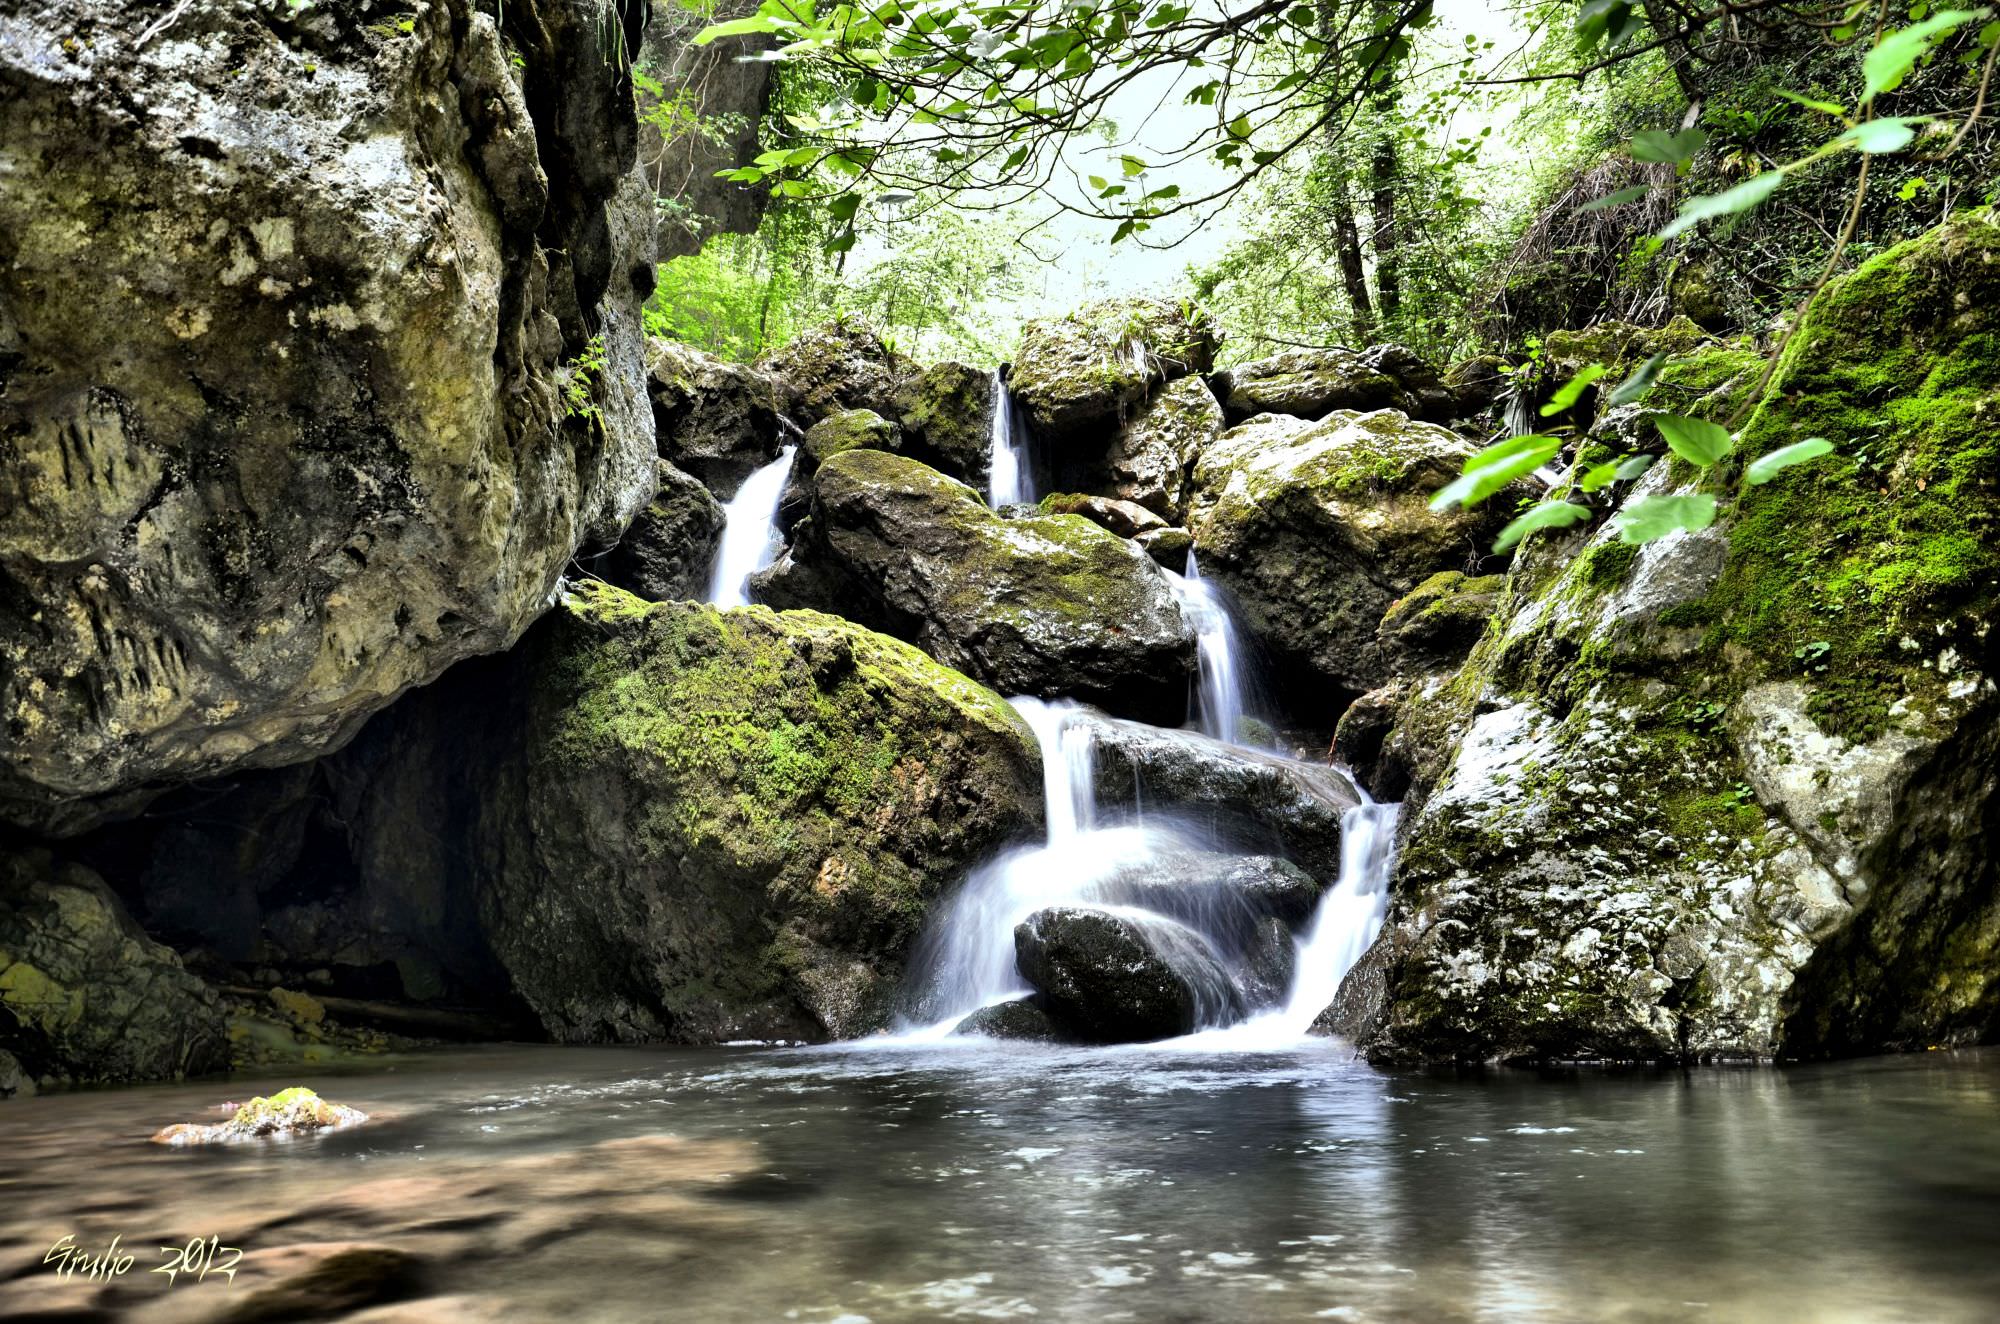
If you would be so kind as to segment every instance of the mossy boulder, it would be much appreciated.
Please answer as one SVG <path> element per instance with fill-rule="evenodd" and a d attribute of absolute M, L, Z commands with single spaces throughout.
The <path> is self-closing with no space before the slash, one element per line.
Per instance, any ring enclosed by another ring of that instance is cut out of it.
<path fill-rule="evenodd" d="M 1041 782 L 1031 733 L 1000 697 L 901 642 L 820 613 L 645 603 L 607 586 L 581 584 L 528 643 L 524 750 L 515 803 L 499 842 L 481 846 L 495 862 L 482 899 L 486 931 L 519 990 L 558 1040 L 826 1038 L 860 1034 L 884 1024 L 907 951 L 932 905 L 972 863 L 1037 830 Z"/>
<path fill-rule="evenodd" d="M 1317 420 L 1333 410 L 1398 409 L 1414 417 L 1448 419 L 1455 411 L 1455 400 L 1436 368 L 1401 345 L 1379 345 L 1360 352 L 1339 347 L 1289 350 L 1268 358 L 1237 365 L 1217 375 L 1217 388 L 1230 421 L 1235 424 L 1267 412 Z"/>
<path fill-rule="evenodd" d="M 1264 415 L 1232 429 L 1207 449 L 1195 469 L 1195 493 L 1189 520 L 1204 574 L 1229 589 L 1250 632 L 1287 669 L 1331 688 L 1327 699 L 1372 689 L 1388 677 L 1376 629 L 1389 605 L 1435 573 L 1479 563 L 1512 504 L 1507 493 L 1472 511 L 1432 512 L 1429 497 L 1457 474 L 1472 445 L 1442 427 L 1412 420 L 1396 410 L 1336 411 L 1316 423 L 1285 415 Z"/>
<path fill-rule="evenodd" d="M 1099 455 L 1112 430 L 1134 411 L 1155 387 L 1210 368 L 1215 350 L 1215 329 L 1204 314 L 1165 300 L 1138 298 L 1096 302 L 1060 318 L 1038 319 L 1027 324 L 1008 379 L 1011 393 L 1027 424 L 1052 459 L 1058 459 L 1075 444 L 1089 444 Z"/>
<path fill-rule="evenodd" d="M 1468 576 L 1453 569 L 1432 575 L 1389 606 L 1376 631 L 1387 662 L 1398 671 L 1414 673 L 1455 668 L 1469 654 L 1499 604 L 1507 580 L 1504 575 Z"/>
<path fill-rule="evenodd" d="M 1993 621 L 2000 604 L 2000 351 L 2000 223 L 1982 210 L 1877 256 L 1829 287 L 1781 360 L 1771 389 L 1740 432 L 1738 455 L 1707 477 L 1659 464 L 1634 496 L 1710 483 L 1724 504 L 1714 528 L 1621 550 L 1606 529 L 1529 539 L 1497 618 L 1460 674 L 1409 698 L 1398 721 L 1420 747 L 1384 953 L 1370 965 L 1380 996 L 1349 1025 L 1379 1058 L 1664 1058 L 1813 1055 L 1982 1041 L 2000 1030 L 2000 890 L 1992 864 L 2000 838 L 2000 717 Z M 1834 439 L 1841 453 L 1751 489 L 1739 485 L 1744 460 L 1809 435 Z"/>
<path fill-rule="evenodd" d="M 732 497 L 747 477 L 778 454 L 782 444 L 780 382 L 771 374 L 751 366 L 728 362 L 695 347 L 654 337 L 647 344 L 648 388 L 659 456 L 704 483 L 720 501 Z"/>
<path fill-rule="evenodd" d="M 172 951 L 146 937 L 102 879 L 82 866 L 58 861 L 45 851 L 31 851 L 0 858 L 0 1049 L 18 1061 L 27 1077 L 82 1085 L 177 1079 L 227 1068 L 228 1044 L 221 1004 L 212 990 L 186 969 Z"/>
<path fill-rule="evenodd" d="M 1054 515 L 1007 519 L 991 511 L 976 492 L 914 460 L 877 451 L 854 450 L 829 458 L 815 477 L 811 510 L 784 559 L 753 580 L 753 597 L 772 606 L 827 609 L 916 644 L 940 661 L 1006 693 L 1079 697 L 1121 713 L 1176 724 L 1183 720 L 1195 643 L 1164 572 L 1138 546 L 1077 515 Z"/>
<path fill-rule="evenodd" d="M 1131 538 L 1166 528 L 1166 521 L 1148 509 L 1131 502 L 1108 497 L 1073 493 L 1056 493 L 1042 499 L 1038 509 L 1045 514 L 1072 514 L 1079 515 L 1122 537 Z"/>
<path fill-rule="evenodd" d="M 599 0 L 552 0 L 492 14 L 444 6 L 406 7 L 393 22 L 364 21 L 347 6 L 197 6 L 176 15 L 80 0 L 10 6 L 0 53 L 0 154 L 9 164 L 0 199 L 0 357 L 6 361 L 0 432 L 0 815 L 38 832 L 67 833 L 131 810 L 156 790 L 241 769 L 303 762 L 346 740 L 373 713 L 466 657 L 507 649 L 539 614 L 573 556 L 611 543 L 650 493 L 653 458 L 639 311 L 651 281 L 653 210 L 637 165 L 631 71 L 600 56 L 606 39 L 638 41 L 643 9 L 612 15 Z"/>
<path fill-rule="evenodd" d="M 1203 937 L 1175 921 L 1065 905 L 1035 912 L 1015 928 L 1016 961 L 1022 977 L 1037 991 L 1037 1000 L 1067 1037 L 1102 1043 L 1147 1042 L 1178 1036 L 1205 1026 L 1228 1024 L 1245 1010 L 1243 994 Z"/>
<path fill-rule="evenodd" d="M 704 484 L 663 459 L 658 462 L 655 495 L 596 568 L 605 580 L 650 600 L 699 599 L 703 594 L 725 525 L 724 510 Z"/>
<path fill-rule="evenodd" d="M 796 447 L 784 490 L 779 498 L 778 525 L 787 538 L 810 506 L 813 477 L 825 459 L 853 448 L 897 452 L 903 439 L 899 427 L 871 409 L 849 409 L 832 412 L 808 429 Z"/>
<path fill-rule="evenodd" d="M 894 417 L 906 438 L 902 451 L 982 491 L 989 482 L 994 373 L 955 361 L 943 361 L 903 380 L 893 400 Z"/>
<path fill-rule="evenodd" d="M 843 410 L 869 409 L 887 418 L 897 417 L 897 400 L 904 382 L 918 373 L 918 366 L 887 343 L 878 332 L 859 319 L 843 318 L 807 329 L 759 361 L 756 368 L 776 379 L 781 407 L 801 429 Z"/>
<path fill-rule="evenodd" d="M 1204 380 L 1195 375 L 1171 382 L 1140 407 L 1128 425 L 1116 433 L 1094 477 L 1105 492 L 1153 511 L 1169 523 L 1184 518 L 1190 492 L 1193 467 L 1204 449 L 1223 431 L 1224 413 Z"/>
<path fill-rule="evenodd" d="M 291 1140 L 363 1124 L 369 1116 L 360 1110 L 326 1100 L 307 1087 L 290 1087 L 267 1097 L 257 1096 L 238 1106 L 227 1121 L 215 1124 L 185 1123 L 168 1126 L 152 1136 L 153 1142 L 175 1146 L 246 1143 L 261 1140 Z"/>

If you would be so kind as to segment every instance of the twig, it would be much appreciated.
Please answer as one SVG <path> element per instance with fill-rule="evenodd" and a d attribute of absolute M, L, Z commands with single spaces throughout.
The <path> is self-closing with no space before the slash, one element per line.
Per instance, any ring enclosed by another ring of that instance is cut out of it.
<path fill-rule="evenodd" d="M 143 47 L 151 40 L 177 22 L 192 5 L 193 0 L 181 0 L 178 4 L 168 13 L 144 30 L 136 40 L 133 47 L 135 51 Z"/>

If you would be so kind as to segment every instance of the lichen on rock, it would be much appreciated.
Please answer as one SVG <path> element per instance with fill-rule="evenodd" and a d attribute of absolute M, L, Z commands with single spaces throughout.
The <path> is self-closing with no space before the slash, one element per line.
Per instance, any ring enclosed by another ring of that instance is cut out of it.
<path fill-rule="evenodd" d="M 277 1092 L 268 1097 L 258 1096 L 238 1106 L 226 1122 L 212 1124 L 184 1123 L 167 1126 L 152 1137 L 153 1142 L 177 1147 L 206 1144 L 238 1144 L 254 1142 L 292 1140 L 366 1123 L 369 1115 L 357 1109 L 322 1099 L 310 1088 L 294 1086 Z"/>

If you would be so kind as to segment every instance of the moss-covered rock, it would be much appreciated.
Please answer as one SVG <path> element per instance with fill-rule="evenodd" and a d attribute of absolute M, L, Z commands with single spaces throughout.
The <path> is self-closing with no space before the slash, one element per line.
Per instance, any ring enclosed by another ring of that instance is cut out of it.
<path fill-rule="evenodd" d="M 1041 795 L 1032 735 L 1000 697 L 900 642 L 822 614 L 645 603 L 607 586 L 581 585 L 529 642 L 525 752 L 517 803 L 503 843 L 484 846 L 495 862 L 484 899 L 487 932 L 520 991 L 559 1040 L 822 1038 L 856 1035 L 884 1024 L 905 955 L 932 903 L 971 864 L 1034 829 Z"/>
<path fill-rule="evenodd" d="M 1249 631 L 1289 668 L 1349 694 L 1373 688 L 1388 677 L 1375 631 L 1389 605 L 1432 574 L 1477 563 L 1508 516 L 1506 494 L 1473 511 L 1431 512 L 1428 498 L 1458 473 L 1472 446 L 1451 432 L 1390 409 L 1364 414 L 1338 410 L 1317 423 L 1282 415 L 1264 415 L 1229 431 L 1208 448 L 1197 466 L 1190 522 L 1204 574 L 1222 583 L 1233 595 Z"/>
<path fill-rule="evenodd" d="M 1095 302 L 1062 318 L 1038 319 L 1027 324 L 1008 379 L 1013 398 L 1035 435 L 1054 459 L 1091 434 L 1103 439 L 1103 429 L 1131 414 L 1154 387 L 1210 368 L 1215 350 L 1215 331 L 1205 315 L 1164 300 L 1141 298 Z"/>
<path fill-rule="evenodd" d="M 1435 368 L 1401 345 L 1378 345 L 1359 352 L 1343 348 L 1288 350 L 1269 358 L 1237 365 L 1218 375 L 1217 382 L 1230 422 L 1240 422 L 1266 412 L 1318 420 L 1332 410 L 1398 409 L 1416 418 L 1447 419 L 1456 412 L 1455 398 Z"/>
<path fill-rule="evenodd" d="M 758 362 L 757 367 L 777 380 L 780 405 L 800 428 L 807 428 L 831 414 L 850 409 L 869 409 L 889 419 L 898 416 L 897 401 L 903 383 L 918 372 L 917 365 L 890 346 L 874 329 L 859 319 L 843 318 L 805 330 Z"/>
<path fill-rule="evenodd" d="M 2000 591 L 2000 451 L 1991 419 L 2000 415 L 2000 224 L 1978 211 L 1876 257 L 1826 290 L 1740 436 L 1738 455 L 1706 478 L 1725 501 L 1716 527 L 1629 550 L 1602 532 L 1532 538 L 1513 572 L 1500 615 L 1461 674 L 1406 700 L 1398 722 L 1421 745 L 1391 919 L 1374 971 L 1381 997 L 1350 1024 L 1380 1057 L 1728 1057 L 1863 1051 L 1982 1040 L 2000 1028 L 2000 893 L 1992 862 L 2000 832 L 2000 711 L 1992 624 Z M 1737 486 L 1744 460 L 1809 435 L 1833 439 L 1841 454 L 1752 489 Z M 1696 483 L 1680 466 L 1657 465 L 1635 496 Z"/>
<path fill-rule="evenodd" d="M 606 580 L 650 600 L 695 599 L 702 597 L 726 522 L 723 509 L 705 485 L 664 459 L 658 462 L 655 494 L 620 540 L 595 568 Z"/>
<path fill-rule="evenodd" d="M 1203 451 L 1223 431 L 1224 415 L 1212 392 L 1199 376 L 1187 376 L 1165 386 L 1139 409 L 1128 425 L 1114 435 L 1106 454 L 1090 477 L 1103 484 L 1101 490 L 1150 510 L 1173 523 L 1184 517 L 1190 493 L 1193 466 Z"/>
<path fill-rule="evenodd" d="M 798 526 L 793 546 L 774 568 L 753 579 L 753 596 L 774 606 L 828 609 L 919 645 L 934 657 L 1005 692 L 1082 698 L 1122 713 L 1175 724 L 1183 720 L 1195 645 L 1165 574 L 1138 546 L 1075 514 L 1002 519 L 971 489 L 912 459 L 858 449 L 834 456 L 817 473 L 810 517 Z"/>
<path fill-rule="evenodd" d="M 1122 537 L 1134 538 L 1141 534 L 1166 528 L 1166 521 L 1148 509 L 1131 502 L 1108 497 L 1073 493 L 1056 493 L 1042 499 L 1038 508 L 1045 514 L 1077 514 Z"/>
<path fill-rule="evenodd" d="M 692 346 L 653 337 L 647 345 L 648 387 L 659 455 L 703 483 L 720 500 L 730 499 L 748 476 L 779 453 L 782 441 L 780 384 L 772 374 L 750 366 L 728 362 Z"/>
<path fill-rule="evenodd" d="M 223 1069 L 229 1064 L 222 1006 L 211 989 L 185 969 L 172 951 L 146 937 L 100 877 L 79 865 L 60 863 L 43 850 L 0 857 L 0 1049 L 13 1056 L 30 1078 L 88 1084 L 176 1079 Z"/>
<path fill-rule="evenodd" d="M 185 1123 L 168 1126 L 152 1136 L 153 1142 L 175 1146 L 245 1143 L 260 1140 L 291 1140 L 358 1125 L 368 1121 L 368 1115 L 360 1110 L 322 1099 L 311 1089 L 297 1085 L 241 1104 L 227 1121 L 215 1124 Z"/>
<path fill-rule="evenodd" d="M 906 378 L 896 393 L 893 416 L 900 425 L 906 440 L 902 451 L 982 491 L 989 480 L 993 400 L 993 373 L 951 360 L 930 365 L 919 374 Z"/>

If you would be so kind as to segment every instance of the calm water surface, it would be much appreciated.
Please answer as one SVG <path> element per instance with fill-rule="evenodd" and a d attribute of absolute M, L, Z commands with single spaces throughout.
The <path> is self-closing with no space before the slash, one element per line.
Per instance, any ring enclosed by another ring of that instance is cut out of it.
<path fill-rule="evenodd" d="M 1554 1075 L 1500 1071 L 1459 1078 L 1377 1072 L 1330 1043 L 1296 1051 L 1218 1054 L 1183 1046 L 1080 1051 L 945 1042 L 915 1047 L 695 1050 L 502 1048 L 386 1063 L 368 1072 L 53 1096 L 0 1105 L 0 1319 L 491 1321 L 919 1321 L 969 1319 L 1192 1321 L 1990 1321 L 2000 1318 L 2000 1050 L 1936 1054 L 1797 1069 Z M 145 1143 L 152 1129 L 291 1082 L 376 1114 L 365 1128 L 288 1145 L 178 1152 Z M 235 1281 L 166 1282 L 157 1245 L 213 1235 L 245 1252 Z M 58 1275 L 41 1258 L 62 1233 L 95 1250 L 118 1234 L 135 1265 L 108 1283 Z M 389 1267 L 328 1271 L 328 1258 L 353 1247 L 392 1247 Z"/>

